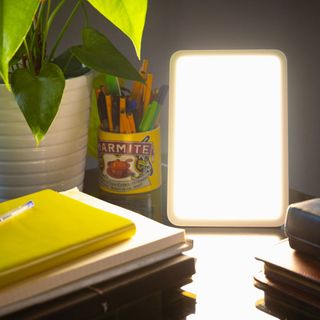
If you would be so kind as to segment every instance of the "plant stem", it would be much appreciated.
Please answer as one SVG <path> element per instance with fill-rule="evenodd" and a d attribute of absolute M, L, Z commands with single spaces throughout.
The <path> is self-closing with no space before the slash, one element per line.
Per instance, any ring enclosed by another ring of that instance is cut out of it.
<path fill-rule="evenodd" d="M 26 39 L 24 39 L 24 45 L 26 50 L 28 61 L 30 71 L 34 74 L 35 74 L 35 72 L 32 56 L 31 57 L 30 53 Z"/>
<path fill-rule="evenodd" d="M 65 23 L 59 34 L 51 52 L 49 56 L 48 62 L 49 60 L 50 62 L 53 58 L 56 50 L 61 40 L 70 24 L 81 3 L 82 3 L 82 0 L 79 0 L 73 9 Z"/>
<path fill-rule="evenodd" d="M 41 1 L 39 9 L 35 17 L 34 24 L 33 23 L 33 28 L 34 34 L 33 32 L 30 48 L 30 50 L 33 50 L 35 44 L 37 31 L 40 28 L 41 31 L 41 19 L 43 10 L 45 6 L 44 1 Z"/>
<path fill-rule="evenodd" d="M 48 33 L 49 31 L 49 30 L 55 17 L 62 7 L 66 1 L 67 0 L 64 0 L 60 1 L 58 5 L 54 8 L 48 20 L 47 27 L 48 25 Z"/>
<path fill-rule="evenodd" d="M 47 38 L 48 32 L 48 23 L 50 14 L 51 6 L 51 0 L 48 0 L 47 3 L 47 8 L 46 12 L 44 25 L 42 39 L 42 44 L 41 61 L 41 65 L 44 63 L 46 55 Z"/>
<path fill-rule="evenodd" d="M 89 21 L 87 10 L 84 3 L 83 2 L 82 0 L 82 10 L 84 15 L 85 21 L 85 26 L 88 27 Z"/>

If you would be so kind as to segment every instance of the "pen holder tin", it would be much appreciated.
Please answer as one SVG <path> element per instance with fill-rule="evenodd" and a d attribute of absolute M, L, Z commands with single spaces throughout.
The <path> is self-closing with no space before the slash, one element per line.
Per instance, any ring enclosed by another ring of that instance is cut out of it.
<path fill-rule="evenodd" d="M 161 143 L 160 126 L 150 131 L 126 134 L 109 132 L 99 129 L 98 140 L 99 176 L 99 185 L 102 190 L 113 193 L 122 194 L 132 194 L 148 192 L 156 189 L 161 186 Z"/>

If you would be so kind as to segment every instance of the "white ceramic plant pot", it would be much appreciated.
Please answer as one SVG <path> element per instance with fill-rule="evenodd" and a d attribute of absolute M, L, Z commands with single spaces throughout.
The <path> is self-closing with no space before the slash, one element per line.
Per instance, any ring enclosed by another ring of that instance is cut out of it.
<path fill-rule="evenodd" d="M 67 80 L 58 113 L 46 135 L 37 148 L 34 138 L 12 94 L 8 92 L 4 85 L 0 84 L 0 202 L 9 199 L 48 188 L 58 191 L 62 191 L 74 187 L 82 188 L 84 176 L 87 147 L 89 114 L 90 108 L 92 73 Z"/>

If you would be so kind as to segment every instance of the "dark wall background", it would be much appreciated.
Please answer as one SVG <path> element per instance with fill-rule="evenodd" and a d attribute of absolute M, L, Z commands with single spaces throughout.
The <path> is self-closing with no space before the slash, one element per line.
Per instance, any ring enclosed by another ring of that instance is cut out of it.
<path fill-rule="evenodd" d="M 289 175 L 291 188 L 316 196 L 320 196 L 320 153 L 319 149 L 320 141 L 320 81 L 319 77 L 320 71 L 319 63 L 320 53 L 319 37 L 320 31 L 320 0 L 315 0 L 149 0 L 149 5 L 145 30 L 142 45 L 142 58 L 150 59 L 150 68 L 154 74 L 157 86 L 168 82 L 170 56 L 174 51 L 182 49 L 278 49 L 284 52 L 287 57 L 288 65 L 289 145 Z M 106 34 L 129 59 L 138 67 L 139 63 L 134 54 L 134 50 L 129 40 L 107 22 L 93 9 L 89 7 L 90 24 Z M 168 106 L 166 102 L 161 119 L 163 155 L 165 159 L 167 142 L 167 116 Z M 61 49 L 72 43 L 78 43 L 79 39 L 73 32 L 69 32 L 61 45 Z M 72 26 L 73 31 L 82 24 L 81 13 Z M 59 28 L 58 24 L 55 30 Z"/>

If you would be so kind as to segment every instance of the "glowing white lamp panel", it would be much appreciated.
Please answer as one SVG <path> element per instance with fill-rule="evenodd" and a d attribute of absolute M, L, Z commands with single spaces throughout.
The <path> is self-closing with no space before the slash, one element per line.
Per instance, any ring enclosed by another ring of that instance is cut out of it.
<path fill-rule="evenodd" d="M 168 191 L 168 216 L 170 221 L 176 225 L 257 226 L 277 226 L 282 224 L 288 203 L 287 111 L 286 59 L 280 51 L 249 50 L 251 51 L 179 51 L 172 56 L 170 64 L 170 85 Z"/>

